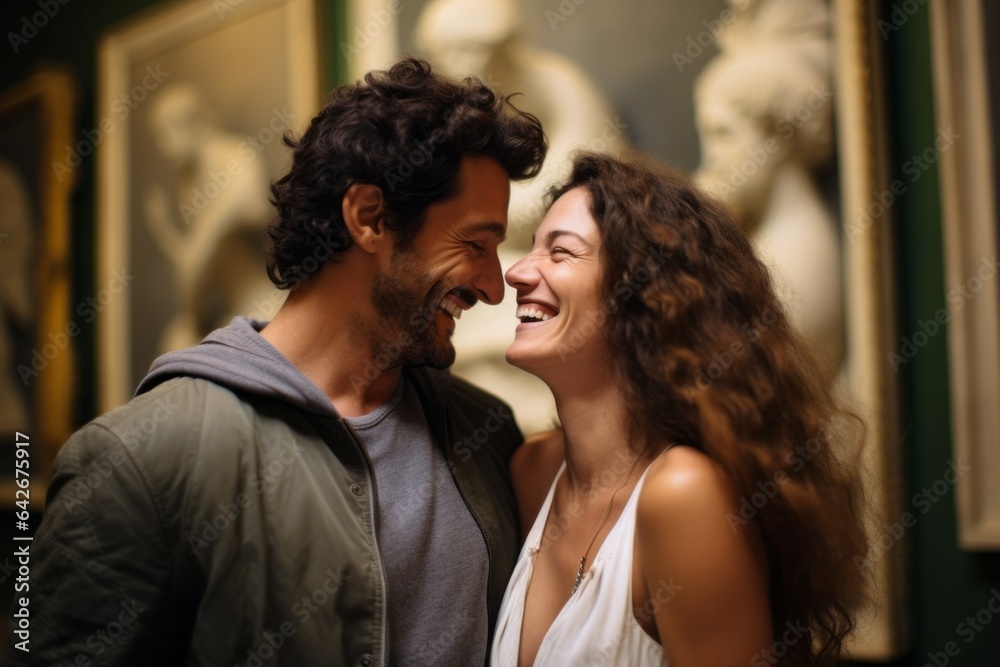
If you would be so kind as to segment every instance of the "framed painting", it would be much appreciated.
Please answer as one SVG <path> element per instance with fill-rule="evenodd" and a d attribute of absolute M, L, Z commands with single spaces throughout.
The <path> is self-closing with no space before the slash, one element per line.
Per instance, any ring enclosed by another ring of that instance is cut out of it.
<path fill-rule="evenodd" d="M 319 106 L 319 84 L 314 0 L 224 0 L 208 3 L 195 0 L 168 4 L 139 16 L 104 36 L 99 49 L 99 120 L 94 131 L 98 162 L 98 288 L 109 292 L 99 303 L 99 408 L 105 412 L 127 401 L 154 358 L 162 353 L 196 344 L 211 330 L 226 325 L 235 314 L 270 319 L 285 295 L 272 287 L 263 269 L 261 233 L 274 212 L 269 200 L 269 184 L 281 176 L 291 157 L 281 138 L 300 134 Z"/>
<path fill-rule="evenodd" d="M 997 280 L 998 222 L 997 120 L 1000 102 L 1000 55 L 986 28 L 999 17 L 995 3 L 972 0 L 945 0 L 930 4 L 936 114 L 939 125 L 972 140 L 956 141 L 953 148 L 940 154 L 940 175 L 945 253 L 946 306 L 940 319 L 948 323 L 954 455 L 970 468 L 957 482 L 958 541 L 964 549 L 1000 551 L 1000 448 L 997 435 L 1000 431 L 1000 287 Z"/>
<path fill-rule="evenodd" d="M 15 502 L 15 494 L 26 471 L 31 477 L 30 506 L 41 508 L 55 453 L 73 430 L 74 346 L 83 324 L 71 308 L 69 252 L 70 226 L 69 196 L 76 174 L 65 166 L 65 155 L 77 138 L 72 135 L 75 92 L 71 77 L 61 70 L 43 69 L 16 87 L 0 93 L 0 295 L 0 419 L 3 437 L 3 475 L 0 479 L 0 497 L 4 506 Z M 21 459 L 28 458 L 28 465 L 22 468 Z"/>

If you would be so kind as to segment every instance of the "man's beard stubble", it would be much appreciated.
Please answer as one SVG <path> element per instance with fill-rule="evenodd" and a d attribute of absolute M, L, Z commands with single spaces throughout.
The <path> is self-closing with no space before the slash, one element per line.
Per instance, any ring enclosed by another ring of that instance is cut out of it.
<path fill-rule="evenodd" d="M 455 349 L 449 341 L 443 343 L 438 340 L 437 323 L 437 312 L 446 292 L 439 283 L 430 284 L 430 279 L 414 253 L 405 250 L 394 252 L 388 271 L 376 276 L 372 290 L 372 300 L 378 320 L 363 337 L 366 342 L 376 341 L 373 353 L 376 358 L 390 356 L 395 358 L 393 365 L 428 366 L 438 369 L 449 368 L 455 361 Z"/>

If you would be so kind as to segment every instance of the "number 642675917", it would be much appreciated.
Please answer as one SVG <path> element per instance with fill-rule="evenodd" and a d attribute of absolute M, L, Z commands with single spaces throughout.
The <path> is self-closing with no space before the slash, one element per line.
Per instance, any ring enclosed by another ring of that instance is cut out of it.
<path fill-rule="evenodd" d="M 30 498 L 30 461 L 29 436 L 17 431 L 15 446 L 15 479 L 17 487 L 15 494 L 15 504 L 19 510 L 16 514 L 18 520 L 27 521 L 29 513 L 28 509 Z"/>

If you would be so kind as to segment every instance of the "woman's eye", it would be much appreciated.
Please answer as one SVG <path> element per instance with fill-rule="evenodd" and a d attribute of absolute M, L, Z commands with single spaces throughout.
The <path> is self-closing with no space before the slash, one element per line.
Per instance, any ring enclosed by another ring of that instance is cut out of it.
<path fill-rule="evenodd" d="M 553 256 L 568 256 L 572 258 L 573 254 L 565 248 L 556 246 L 556 247 L 551 248 L 550 253 Z"/>

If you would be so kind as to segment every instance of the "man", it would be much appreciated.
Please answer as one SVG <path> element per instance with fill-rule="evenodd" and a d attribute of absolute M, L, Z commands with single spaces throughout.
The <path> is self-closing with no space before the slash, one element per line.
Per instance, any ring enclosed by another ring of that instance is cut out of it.
<path fill-rule="evenodd" d="M 483 664 L 503 591 L 517 556 L 515 506 L 506 465 L 521 436 L 508 409 L 495 398 L 441 371 L 454 361 L 450 337 L 462 310 L 502 299 L 503 285 L 496 251 L 506 229 L 509 181 L 535 175 L 546 151 L 538 120 L 517 111 L 474 78 L 456 84 L 433 74 L 425 62 L 410 59 L 337 90 L 294 147 L 292 170 L 271 188 L 279 215 L 266 231 L 269 277 L 291 293 L 270 324 L 239 318 L 195 347 L 158 358 L 130 403 L 95 420 L 74 435 L 59 454 L 44 519 L 32 547 L 31 662 L 46 665 L 276 665 Z"/>

